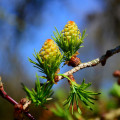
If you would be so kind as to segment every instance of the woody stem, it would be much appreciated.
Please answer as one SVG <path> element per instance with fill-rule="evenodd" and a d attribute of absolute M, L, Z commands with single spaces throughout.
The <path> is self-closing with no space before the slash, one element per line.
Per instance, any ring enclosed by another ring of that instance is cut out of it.
<path fill-rule="evenodd" d="M 0 83 L 0 96 L 1 96 L 9 102 L 14 105 L 18 104 L 19 103 L 14 100 L 14 99 L 7 95 L 7 94 L 4 90 L 3 85 L 0 80 L 1 85 Z M 29 113 L 24 110 L 23 109 L 24 114 L 31 120 L 35 120 L 35 118 Z"/>

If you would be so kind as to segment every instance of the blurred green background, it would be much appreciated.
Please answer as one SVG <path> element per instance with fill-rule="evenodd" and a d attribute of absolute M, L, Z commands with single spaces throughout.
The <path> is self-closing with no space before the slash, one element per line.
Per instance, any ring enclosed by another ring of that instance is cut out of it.
<path fill-rule="evenodd" d="M 35 73 L 38 72 L 37 69 L 33 68 L 31 63 L 28 62 L 28 57 L 34 59 L 32 55 L 34 52 L 34 47 L 38 52 L 44 43 L 45 40 L 51 38 L 56 26 L 58 30 L 61 31 L 66 23 L 71 20 L 75 21 L 81 31 L 87 28 L 87 37 L 84 41 L 84 47 L 80 49 L 79 56 L 82 62 L 86 62 L 101 56 L 106 52 L 106 50 L 114 48 L 120 44 L 120 0 L 0 0 L 0 75 L 4 84 L 4 87 L 7 93 L 17 101 L 26 96 L 21 86 L 21 82 L 30 88 L 34 87 Z M 92 87 L 97 91 L 103 90 L 107 96 L 109 90 L 112 86 L 116 79 L 112 75 L 115 70 L 120 68 L 120 53 L 112 57 L 108 60 L 106 65 L 103 68 L 101 65 L 95 66 L 97 67 L 83 69 L 76 73 L 74 75 L 78 83 L 81 83 L 82 79 L 85 78 L 87 82 L 92 82 Z M 13 113 L 14 109 L 12 105 L 2 98 L 0 96 L 0 120 L 13 120 Z M 58 89 L 62 89 L 66 88 L 66 91 L 69 91 L 69 86 L 67 80 L 63 79 L 56 85 L 54 85 L 54 90 Z M 39 107 L 32 106 L 31 112 L 37 119 L 43 116 L 43 110 Z M 72 68 L 66 66 L 60 70 L 62 74 Z M 37 73 L 40 75 L 42 73 Z M 56 119 L 55 117 L 51 119 Z"/>

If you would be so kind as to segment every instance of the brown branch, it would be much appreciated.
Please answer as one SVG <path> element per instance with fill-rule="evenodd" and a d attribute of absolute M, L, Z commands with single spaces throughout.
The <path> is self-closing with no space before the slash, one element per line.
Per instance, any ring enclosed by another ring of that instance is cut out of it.
<path fill-rule="evenodd" d="M 81 69 L 89 67 L 93 67 L 99 64 L 100 62 L 103 67 L 106 63 L 107 59 L 115 54 L 120 52 L 120 46 L 119 46 L 115 48 L 110 50 L 107 50 L 106 54 L 105 54 L 99 58 L 93 60 L 88 62 L 79 64 L 77 67 L 75 67 L 69 71 L 64 73 L 64 75 L 68 76 L 69 75 L 74 73 L 80 70 Z M 63 76 L 58 76 L 58 81 L 64 78 Z"/>
<path fill-rule="evenodd" d="M 0 79 L 0 96 L 1 96 L 9 102 L 14 105 L 18 105 L 20 103 L 17 103 L 14 99 L 7 95 L 7 94 L 4 90 L 3 84 L 1 80 L 1 76 Z M 26 112 L 25 108 L 30 104 L 30 101 L 26 103 L 23 107 L 24 109 L 22 110 L 29 119 L 34 120 L 36 119 L 28 112 Z"/>

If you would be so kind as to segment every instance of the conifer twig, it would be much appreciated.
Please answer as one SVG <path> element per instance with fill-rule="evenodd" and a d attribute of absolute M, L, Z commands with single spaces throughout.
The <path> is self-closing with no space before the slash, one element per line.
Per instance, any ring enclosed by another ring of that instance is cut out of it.
<path fill-rule="evenodd" d="M 106 63 L 107 59 L 115 54 L 120 52 L 120 46 L 119 46 L 115 48 L 110 50 L 107 50 L 106 54 L 105 54 L 99 58 L 93 60 L 88 62 L 79 64 L 77 67 L 75 67 L 69 71 L 68 71 L 63 74 L 67 76 L 74 73 L 80 70 L 81 69 L 89 67 L 93 67 L 99 64 L 100 62 L 103 67 Z M 58 76 L 58 81 L 64 78 L 63 76 Z"/>
<path fill-rule="evenodd" d="M 17 105 L 19 103 L 14 100 L 14 99 L 7 95 L 7 94 L 4 90 L 3 84 L 1 80 L 1 75 L 0 78 L 0 96 L 1 96 L 9 102 L 14 105 Z M 35 120 L 35 118 L 28 112 L 26 112 L 23 108 L 23 111 L 27 117 L 31 120 Z"/>

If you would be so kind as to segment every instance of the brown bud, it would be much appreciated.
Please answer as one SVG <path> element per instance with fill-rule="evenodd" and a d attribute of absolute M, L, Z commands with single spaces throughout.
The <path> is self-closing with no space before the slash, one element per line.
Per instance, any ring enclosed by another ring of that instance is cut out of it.
<path fill-rule="evenodd" d="M 79 58 L 75 56 L 74 56 L 72 57 L 71 58 L 69 62 L 68 61 L 68 66 L 76 67 L 77 66 L 81 63 L 80 58 Z"/>
<path fill-rule="evenodd" d="M 23 106 L 23 110 L 27 112 L 30 110 L 28 108 L 31 103 L 31 101 L 30 100 L 26 98 L 22 98 L 20 102 L 20 104 L 24 105 Z"/>
<path fill-rule="evenodd" d="M 20 110 L 21 111 L 23 109 L 23 105 L 21 104 L 16 104 L 14 107 L 16 111 Z"/>
<path fill-rule="evenodd" d="M 15 110 L 14 115 L 15 119 L 19 120 L 23 120 L 23 111 L 22 113 L 23 105 L 21 104 L 16 104 L 14 107 Z"/>
<path fill-rule="evenodd" d="M 56 84 L 59 80 L 59 76 L 56 75 L 54 79 L 55 83 Z"/>
<path fill-rule="evenodd" d="M 120 77 L 120 70 L 116 70 L 113 74 L 114 77 Z"/>
<path fill-rule="evenodd" d="M 58 74 L 60 72 L 60 68 L 58 68 L 55 74 Z"/>
<path fill-rule="evenodd" d="M 72 81 L 75 81 L 74 76 L 72 74 L 68 76 L 71 80 L 71 81 L 69 79 L 68 81 L 71 86 L 71 82 Z"/>
<path fill-rule="evenodd" d="M 56 75 L 60 72 L 60 68 L 56 70 L 58 71 L 55 72 L 55 78 L 54 79 L 56 85 L 59 80 L 59 77 Z"/>
<path fill-rule="evenodd" d="M 20 100 L 20 104 L 24 105 L 28 100 L 27 98 L 23 98 Z"/>

